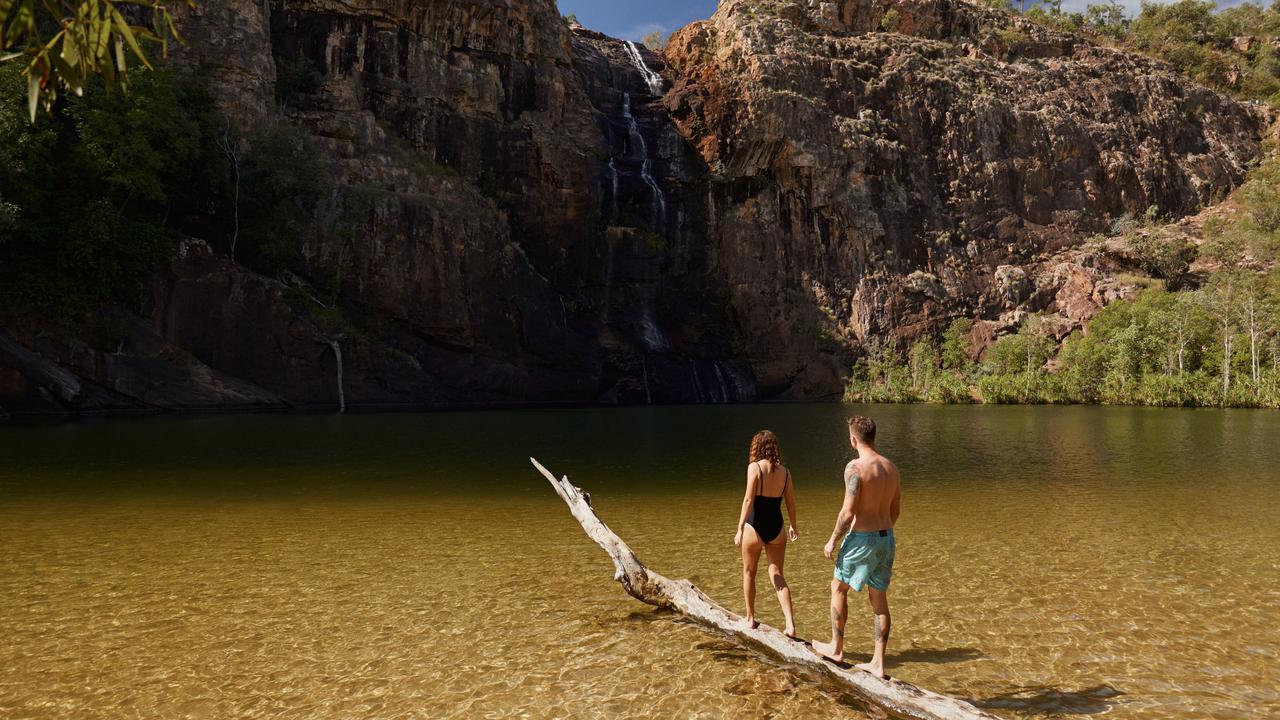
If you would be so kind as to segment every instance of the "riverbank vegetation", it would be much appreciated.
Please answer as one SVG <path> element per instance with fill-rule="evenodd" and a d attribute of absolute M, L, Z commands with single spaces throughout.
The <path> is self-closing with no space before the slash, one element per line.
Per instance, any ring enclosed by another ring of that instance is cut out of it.
<path fill-rule="evenodd" d="M 1280 408 L 1280 159 L 1273 157 L 1254 170 L 1229 203 L 1233 212 L 1206 223 L 1200 247 L 1176 239 L 1160 240 L 1148 232 L 1130 239 L 1131 247 L 1155 276 L 1134 298 L 1112 302 L 1078 331 L 1059 342 L 1042 316 L 1026 315 L 1015 333 L 1001 337 L 974 361 L 969 354 L 973 321 L 963 318 L 953 321 L 940 338 L 924 337 L 902 354 L 890 344 L 877 349 L 855 367 L 845 396 L 849 399 L 883 402 L 1081 403 L 1168 406 L 1219 406 Z M 1186 255 L 1190 253 L 1200 269 L 1189 274 Z"/>

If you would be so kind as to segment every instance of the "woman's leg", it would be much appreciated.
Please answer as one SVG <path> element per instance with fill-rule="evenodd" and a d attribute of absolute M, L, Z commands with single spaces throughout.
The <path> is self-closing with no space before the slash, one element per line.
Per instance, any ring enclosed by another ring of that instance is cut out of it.
<path fill-rule="evenodd" d="M 746 620 L 749 627 L 755 627 L 756 623 L 754 615 L 755 591 L 756 574 L 760 555 L 763 544 L 755 530 L 750 524 L 744 525 L 741 547 L 743 558 L 743 588 L 746 605 Z"/>
<path fill-rule="evenodd" d="M 793 611 L 791 592 L 783 574 L 786 540 L 785 533 L 774 542 L 765 545 L 770 579 L 777 594 L 786 622 L 785 634 L 794 637 L 796 632 Z"/>

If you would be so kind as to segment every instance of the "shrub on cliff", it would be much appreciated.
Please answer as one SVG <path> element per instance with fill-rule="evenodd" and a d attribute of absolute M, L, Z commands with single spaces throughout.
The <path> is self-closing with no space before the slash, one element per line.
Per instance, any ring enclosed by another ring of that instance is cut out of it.
<path fill-rule="evenodd" d="M 246 151 L 240 174 L 241 227 L 237 260 L 263 273 L 272 274 L 285 269 L 300 254 L 304 233 L 313 225 L 319 206 L 331 197 L 335 185 L 308 134 L 287 122 L 257 127 L 245 140 Z"/>

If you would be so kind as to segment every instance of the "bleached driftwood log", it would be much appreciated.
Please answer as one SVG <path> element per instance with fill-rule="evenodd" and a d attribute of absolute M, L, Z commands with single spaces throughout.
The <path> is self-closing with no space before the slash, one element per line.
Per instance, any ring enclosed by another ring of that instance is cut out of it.
<path fill-rule="evenodd" d="M 606 526 L 592 508 L 589 494 L 570 483 L 567 477 L 558 479 L 535 459 L 530 461 L 548 480 L 587 534 L 610 555 L 615 566 L 615 578 L 630 595 L 645 603 L 674 610 L 751 648 L 783 661 L 798 672 L 817 676 L 832 685 L 849 690 L 894 713 L 930 720 L 968 720 L 977 718 L 996 720 L 994 716 L 965 701 L 931 692 L 897 679 L 881 679 L 848 665 L 838 666 L 816 654 L 808 644 L 788 638 L 781 631 L 762 624 L 754 629 L 746 627 L 742 617 L 731 612 L 708 597 L 688 580 L 672 580 L 647 568 L 623 540 Z"/>

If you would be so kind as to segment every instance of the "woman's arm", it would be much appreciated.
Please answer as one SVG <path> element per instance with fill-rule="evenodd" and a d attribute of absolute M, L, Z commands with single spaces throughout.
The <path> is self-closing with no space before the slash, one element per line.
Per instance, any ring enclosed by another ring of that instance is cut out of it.
<path fill-rule="evenodd" d="M 743 527 L 754 502 L 753 482 L 758 475 L 758 469 L 754 464 L 748 465 L 746 488 L 734 541 L 734 545 L 740 545 L 743 531 Z"/>
<path fill-rule="evenodd" d="M 792 477 L 788 469 L 786 481 L 784 485 L 784 497 L 790 522 L 790 526 L 788 534 L 789 540 L 793 541 L 799 538 L 799 534 L 796 528 L 797 523 L 793 484 Z"/>

